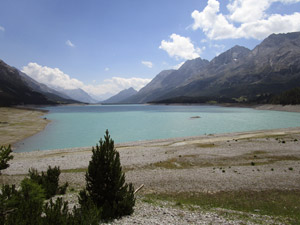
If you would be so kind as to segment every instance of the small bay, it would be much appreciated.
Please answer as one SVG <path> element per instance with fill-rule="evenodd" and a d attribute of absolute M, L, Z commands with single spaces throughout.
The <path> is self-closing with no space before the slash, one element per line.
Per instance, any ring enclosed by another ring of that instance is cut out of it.
<path fill-rule="evenodd" d="M 115 143 L 119 143 L 143 140 L 161 139 L 177 137 L 195 136 L 209 134 L 225 133 L 247 131 L 270 129 L 294 127 L 300 126 L 300 113 L 260 110 L 246 108 L 194 105 L 189 106 L 147 105 L 83 105 L 78 106 L 59 106 L 42 108 L 50 111 L 46 116 L 52 122 L 43 131 L 16 144 L 14 147 L 14 152 L 20 152 L 78 147 L 95 146 L 103 135 L 106 129 L 108 129 Z"/>

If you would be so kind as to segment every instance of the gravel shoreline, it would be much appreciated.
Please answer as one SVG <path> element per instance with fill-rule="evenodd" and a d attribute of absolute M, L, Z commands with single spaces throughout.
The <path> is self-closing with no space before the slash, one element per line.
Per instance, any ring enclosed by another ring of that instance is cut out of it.
<path fill-rule="evenodd" d="M 119 144 L 115 146 L 120 153 L 121 164 L 126 172 L 126 181 L 133 183 L 136 188 L 142 184 L 146 186 L 140 191 L 139 195 L 167 193 L 213 193 L 223 191 L 300 190 L 300 127 L 283 129 L 210 135 L 196 137 L 176 138 L 160 140 L 144 141 Z M 257 214 L 241 218 L 234 212 L 226 212 L 226 218 L 220 210 L 204 211 L 199 208 L 191 210 L 187 208 L 178 208 L 174 202 L 163 201 L 157 204 L 148 203 L 139 198 L 136 205 L 134 214 L 114 221 L 110 224 L 142 224 L 146 225 L 155 224 L 282 224 L 275 219 Z M 14 158 L 10 163 L 10 167 L 4 170 L 0 178 L 1 183 L 12 184 L 18 184 L 28 172 L 29 168 L 33 167 L 44 172 L 48 166 L 60 166 L 62 173 L 60 177 L 60 182 L 68 182 L 73 189 L 78 190 L 85 186 L 85 171 L 91 157 L 91 147 L 86 148 L 78 148 L 18 153 L 13 153 Z M 70 201 L 72 205 L 77 204 L 76 193 L 65 195 L 66 200 Z"/>
<path fill-rule="evenodd" d="M 227 191 L 248 189 L 252 190 L 283 189 L 300 189 L 300 128 L 281 129 L 209 135 L 196 137 L 176 138 L 160 140 L 145 141 L 117 144 L 116 147 L 120 154 L 121 163 L 126 172 L 127 181 L 132 182 L 136 187 L 145 184 L 144 193 L 183 192 L 210 192 Z M 29 169 L 33 167 L 41 171 L 47 170 L 48 166 L 59 166 L 62 171 L 61 179 L 68 182 L 75 187 L 81 187 L 84 183 L 84 175 L 91 156 L 91 147 L 78 148 L 18 153 L 13 153 L 14 157 L 9 168 L 3 171 L 3 180 L 9 183 L 17 182 L 22 176 L 27 174 Z M 288 170 L 293 167 L 293 171 Z"/>
<path fill-rule="evenodd" d="M 241 219 L 236 214 L 241 212 L 225 212 L 231 217 L 225 216 L 220 210 L 208 211 L 195 207 L 191 210 L 185 207 L 179 207 L 173 202 L 165 201 L 150 203 L 142 199 L 146 194 L 181 193 L 214 193 L 224 191 L 246 191 L 285 190 L 300 190 L 300 127 L 291 128 L 220 134 L 146 141 L 117 144 L 116 147 L 120 154 L 121 163 L 126 174 L 126 182 L 132 182 L 136 188 L 144 183 L 145 187 L 139 192 L 134 214 L 112 222 L 111 224 L 250 224 L 277 224 L 276 219 L 256 214 L 247 215 L 247 219 Z M 10 167 L 4 170 L 0 178 L 0 183 L 13 184 L 18 184 L 28 172 L 29 168 L 35 168 L 41 171 L 47 170 L 48 166 L 59 166 L 62 171 L 60 178 L 62 184 L 67 181 L 73 189 L 78 190 L 85 186 L 85 172 L 91 157 L 91 147 L 64 149 L 18 153 L 13 153 L 14 159 L 10 161 Z M 77 204 L 76 193 L 63 196 L 73 204 Z"/>

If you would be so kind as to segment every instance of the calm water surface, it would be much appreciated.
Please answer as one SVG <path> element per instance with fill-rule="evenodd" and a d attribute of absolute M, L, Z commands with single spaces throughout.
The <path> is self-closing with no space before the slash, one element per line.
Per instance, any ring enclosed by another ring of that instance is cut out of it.
<path fill-rule="evenodd" d="M 77 147 L 94 146 L 104 134 L 105 130 L 108 129 L 115 143 L 176 137 L 195 136 L 199 135 L 269 129 L 295 127 L 300 126 L 300 113 L 257 110 L 246 108 L 231 108 L 215 106 L 172 106 L 150 105 L 108 105 L 104 106 L 98 105 L 96 106 L 65 106 L 49 107 L 45 108 L 50 112 L 45 116 L 52 121 L 45 130 L 21 142 L 17 143 L 14 147 L 16 152 Z M 202 118 L 194 119 L 190 117 L 200 116 Z"/>

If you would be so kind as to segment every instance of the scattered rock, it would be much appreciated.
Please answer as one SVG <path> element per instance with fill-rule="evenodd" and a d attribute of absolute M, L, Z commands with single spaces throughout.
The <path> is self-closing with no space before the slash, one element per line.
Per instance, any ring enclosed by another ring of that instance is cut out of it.
<path fill-rule="evenodd" d="M 190 117 L 190 119 L 197 119 L 202 117 L 199 116 L 192 116 L 194 117 Z"/>

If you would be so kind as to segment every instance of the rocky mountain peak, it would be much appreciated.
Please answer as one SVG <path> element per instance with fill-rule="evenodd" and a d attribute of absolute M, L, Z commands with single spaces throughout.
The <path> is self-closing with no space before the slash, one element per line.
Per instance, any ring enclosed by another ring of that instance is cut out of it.
<path fill-rule="evenodd" d="M 191 60 L 188 60 L 177 70 L 181 71 L 179 70 L 184 70 L 193 68 L 195 69 L 200 67 L 200 68 L 207 65 L 210 62 L 207 60 L 203 59 L 199 57 L 200 58 L 196 58 Z"/>
<path fill-rule="evenodd" d="M 235 45 L 235 46 L 225 52 L 214 58 L 211 62 L 212 64 L 219 65 L 225 65 L 233 62 L 237 62 L 241 59 L 247 56 L 251 51 L 247 48 L 243 47 L 244 46 Z"/>
<path fill-rule="evenodd" d="M 121 91 L 117 94 L 102 102 L 102 103 L 109 104 L 115 104 L 122 103 L 122 101 L 132 96 L 138 92 L 133 88 L 131 87 L 127 89 L 125 89 Z"/>
<path fill-rule="evenodd" d="M 300 32 L 292 32 L 294 33 L 280 34 L 272 34 L 268 37 L 262 41 L 263 42 L 253 49 L 252 54 L 254 56 L 255 56 L 263 54 L 263 55 L 268 54 L 273 51 L 277 49 L 277 50 L 281 50 L 283 48 L 288 48 L 289 51 L 295 51 L 295 48 L 300 50 Z"/>

